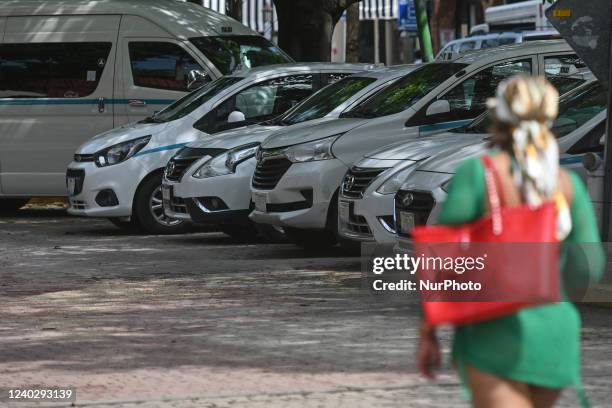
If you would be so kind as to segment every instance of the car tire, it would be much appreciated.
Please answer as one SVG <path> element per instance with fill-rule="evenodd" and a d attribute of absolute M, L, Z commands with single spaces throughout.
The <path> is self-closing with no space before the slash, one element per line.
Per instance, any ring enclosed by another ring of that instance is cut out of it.
<path fill-rule="evenodd" d="M 186 221 L 169 218 L 163 213 L 161 185 L 162 185 L 162 172 L 156 172 L 147 177 L 138 188 L 134 198 L 133 211 L 132 217 L 139 227 L 141 232 L 149 234 L 160 235 L 180 234 L 188 231 L 190 226 Z"/>
<path fill-rule="evenodd" d="M 0 199 L 0 215 L 13 215 L 31 199 L 28 198 L 16 198 L 12 199 Z"/>

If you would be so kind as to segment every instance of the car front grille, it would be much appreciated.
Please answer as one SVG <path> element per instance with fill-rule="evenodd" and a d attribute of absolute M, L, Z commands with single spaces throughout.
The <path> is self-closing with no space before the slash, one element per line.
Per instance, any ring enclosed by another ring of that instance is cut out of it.
<path fill-rule="evenodd" d="M 74 179 L 74 191 L 70 192 L 75 195 L 79 195 L 82 191 L 85 177 L 85 171 L 81 169 L 67 169 L 66 174 L 66 185 L 68 188 L 68 179 Z"/>
<path fill-rule="evenodd" d="M 258 161 L 252 180 L 252 186 L 257 189 L 264 190 L 270 190 L 274 189 L 282 177 L 292 165 L 291 161 L 284 157 L 275 157 L 273 158 L 269 158 Z"/>
<path fill-rule="evenodd" d="M 187 147 L 180 150 L 175 156 L 171 158 L 166 166 L 165 173 L 165 178 L 171 181 L 179 182 L 189 167 L 196 161 L 207 155 L 213 157 L 220 152 L 211 152 L 211 149 L 197 148 L 191 148 Z"/>
<path fill-rule="evenodd" d="M 377 176 L 384 172 L 388 168 L 363 168 L 354 166 L 346 173 L 341 186 L 342 195 L 348 198 L 361 199 L 365 190 Z"/>
<path fill-rule="evenodd" d="M 435 200 L 431 193 L 418 191 L 404 190 L 399 190 L 395 197 L 395 212 L 396 216 L 395 223 L 395 229 L 398 235 L 405 236 L 410 236 L 407 232 L 402 230 L 399 223 L 401 212 L 414 214 L 414 225 L 425 225 L 435 204 Z"/>

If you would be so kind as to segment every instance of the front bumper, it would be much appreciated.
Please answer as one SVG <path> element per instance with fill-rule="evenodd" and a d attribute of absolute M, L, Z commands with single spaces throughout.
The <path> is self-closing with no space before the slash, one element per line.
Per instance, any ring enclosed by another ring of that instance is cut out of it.
<path fill-rule="evenodd" d="M 94 162 L 73 162 L 68 166 L 67 175 L 78 175 L 78 188 L 76 192 L 68 191 L 68 199 L 69 203 L 68 214 L 80 216 L 111 218 L 118 217 L 130 217 L 132 213 L 133 198 L 139 183 L 146 174 L 141 167 L 129 161 L 112 166 L 98 168 Z M 116 205 L 100 205 L 101 192 L 107 193 L 111 190 L 116 198 Z M 126 177 L 127 173 L 131 177 Z"/>
<path fill-rule="evenodd" d="M 238 165 L 235 172 L 227 175 L 200 179 L 192 177 L 193 170 L 197 168 L 198 164 L 194 165 L 183 177 L 180 183 L 175 183 L 173 187 L 173 193 L 176 198 L 182 200 L 186 208 L 188 217 L 195 222 L 205 224 L 238 224 L 247 222 L 251 207 L 251 198 L 250 185 L 256 162 L 254 157 Z"/>
<path fill-rule="evenodd" d="M 342 237 L 350 240 L 363 241 L 375 241 L 381 244 L 394 244 L 396 241 L 395 229 L 393 216 L 394 198 L 394 194 L 382 194 L 375 192 L 364 195 L 363 199 L 354 199 L 345 197 L 340 194 L 339 207 L 346 206 L 347 210 L 343 211 L 339 211 L 340 215 L 339 220 L 339 233 Z"/>
<path fill-rule="evenodd" d="M 337 159 L 302 163 L 293 163 L 272 190 L 259 190 L 251 187 L 252 196 L 255 203 L 265 199 L 266 211 L 257 208 L 251 213 L 250 218 L 257 223 L 269 224 L 284 227 L 290 227 L 302 229 L 313 229 L 322 230 L 326 228 L 328 211 L 331 200 L 341 183 L 342 179 L 348 168 L 343 162 Z"/>

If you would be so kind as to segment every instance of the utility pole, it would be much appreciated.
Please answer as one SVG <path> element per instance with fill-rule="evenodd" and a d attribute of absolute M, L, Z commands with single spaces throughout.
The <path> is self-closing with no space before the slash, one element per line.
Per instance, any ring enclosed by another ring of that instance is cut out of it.
<path fill-rule="evenodd" d="M 415 9 L 417 20 L 418 31 L 419 35 L 419 39 L 423 61 L 428 62 L 433 61 L 434 57 L 433 52 L 431 36 L 429 25 L 429 21 L 426 9 L 424 4 L 424 0 L 414 0 Z"/>

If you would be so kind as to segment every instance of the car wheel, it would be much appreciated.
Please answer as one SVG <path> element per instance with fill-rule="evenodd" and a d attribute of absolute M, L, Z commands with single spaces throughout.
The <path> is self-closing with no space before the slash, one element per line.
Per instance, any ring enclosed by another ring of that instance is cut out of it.
<path fill-rule="evenodd" d="M 166 215 L 163 210 L 161 182 L 161 173 L 155 173 L 143 181 L 139 187 L 135 196 L 133 215 L 142 232 L 153 234 L 178 234 L 186 232 L 189 228 L 189 224 L 183 220 L 171 218 Z"/>
<path fill-rule="evenodd" d="M 12 215 L 14 214 L 29 201 L 29 198 L 17 198 L 13 199 L 0 199 L 0 215 Z"/>

